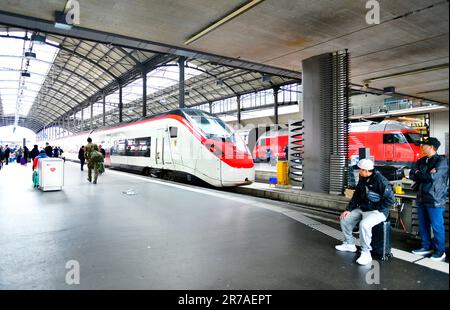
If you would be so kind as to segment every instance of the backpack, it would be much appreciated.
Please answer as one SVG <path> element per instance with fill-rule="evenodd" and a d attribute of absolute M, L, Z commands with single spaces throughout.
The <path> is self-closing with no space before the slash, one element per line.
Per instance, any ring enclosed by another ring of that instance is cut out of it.
<path fill-rule="evenodd" d="M 100 163 L 104 161 L 103 155 L 98 151 L 94 151 L 96 150 L 92 151 L 90 155 L 90 159 L 94 162 Z"/>
<path fill-rule="evenodd" d="M 99 174 L 103 174 L 105 171 L 104 165 L 102 162 L 100 164 L 99 162 L 98 169 Z"/>

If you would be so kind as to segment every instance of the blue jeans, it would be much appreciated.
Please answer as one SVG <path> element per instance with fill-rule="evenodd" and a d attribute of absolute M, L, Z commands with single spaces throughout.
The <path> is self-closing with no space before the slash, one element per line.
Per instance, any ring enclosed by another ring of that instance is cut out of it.
<path fill-rule="evenodd" d="M 445 233 L 444 216 L 445 208 L 428 207 L 420 203 L 416 203 L 418 211 L 419 227 L 419 232 L 421 239 L 422 247 L 426 249 L 433 249 L 440 252 L 445 252 Z M 434 238 L 431 241 L 431 229 L 432 229 Z"/>

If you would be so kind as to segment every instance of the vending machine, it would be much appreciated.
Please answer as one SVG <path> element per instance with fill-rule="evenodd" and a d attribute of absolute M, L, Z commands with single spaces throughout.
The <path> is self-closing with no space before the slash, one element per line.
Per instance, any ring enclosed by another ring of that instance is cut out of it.
<path fill-rule="evenodd" d="M 64 160 L 57 158 L 41 158 L 38 166 L 39 176 L 39 183 L 41 191 L 49 191 L 62 190 L 64 183 Z"/>

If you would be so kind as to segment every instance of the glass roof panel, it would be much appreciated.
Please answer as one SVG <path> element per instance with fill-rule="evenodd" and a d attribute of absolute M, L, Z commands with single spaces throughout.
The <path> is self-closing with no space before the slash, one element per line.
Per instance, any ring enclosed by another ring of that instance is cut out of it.
<path fill-rule="evenodd" d="M 26 116 L 27 115 L 42 84 L 51 66 L 58 51 L 55 47 L 44 44 L 37 44 L 28 40 L 0 37 L 0 93 L 2 109 L 4 115 Z M 26 32 L 14 32 L 8 33 L 4 32 L 0 32 L 1 35 L 7 35 L 21 37 L 26 37 Z M 36 54 L 36 59 L 30 58 L 25 58 L 25 53 L 30 51 Z M 24 71 L 30 73 L 30 77 L 21 76 Z"/>

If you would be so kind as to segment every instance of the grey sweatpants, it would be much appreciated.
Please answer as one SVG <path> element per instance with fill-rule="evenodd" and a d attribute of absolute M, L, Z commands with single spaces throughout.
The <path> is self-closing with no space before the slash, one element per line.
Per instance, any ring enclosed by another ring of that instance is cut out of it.
<path fill-rule="evenodd" d="M 372 250 L 371 246 L 370 246 L 372 238 L 372 228 L 378 224 L 386 220 L 386 216 L 382 213 L 376 210 L 376 211 L 363 212 L 361 209 L 355 209 L 340 222 L 341 228 L 345 238 L 345 242 L 348 244 L 354 244 L 354 238 L 352 232 L 355 226 L 359 223 L 359 227 L 361 248 L 362 251 L 368 251 Z"/>

